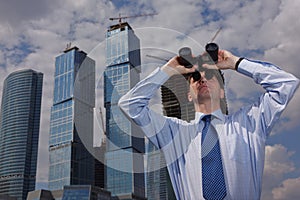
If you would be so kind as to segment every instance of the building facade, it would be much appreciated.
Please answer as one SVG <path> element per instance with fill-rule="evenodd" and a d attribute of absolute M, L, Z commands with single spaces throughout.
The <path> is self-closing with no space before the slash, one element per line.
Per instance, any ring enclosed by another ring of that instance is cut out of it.
<path fill-rule="evenodd" d="M 38 144 L 39 137 L 40 119 L 42 92 L 43 76 L 44 74 L 28 69 L 11 73 L 5 80 L 4 83 L 1 109 L 0 132 L 0 194 L 5 194 L 20 200 L 26 199 L 28 192 L 35 189 L 36 171 L 37 164 Z"/>
<path fill-rule="evenodd" d="M 50 190 L 43 190 L 45 189 L 29 192 L 28 195 L 27 200 L 78 200 L 109 200 L 111 199 L 110 192 L 106 191 L 103 189 L 95 186 L 87 185 L 71 185 L 69 186 L 64 186 L 64 188 L 60 190 L 48 191 Z M 0 200 L 1 200 L 1 196 L 0 195 Z"/>
<path fill-rule="evenodd" d="M 111 195 L 110 192 L 104 190 L 98 187 L 96 187 L 88 185 L 74 185 L 72 186 L 65 186 L 64 189 L 62 200 L 72 200 L 76 199 L 85 200 L 109 200 L 111 199 Z"/>
<path fill-rule="evenodd" d="M 104 73 L 104 104 L 106 111 L 106 123 L 107 145 L 107 151 L 105 157 L 106 167 L 106 190 L 110 191 L 112 195 L 119 199 L 143 199 L 145 196 L 144 161 L 142 155 L 145 149 L 144 136 L 140 129 L 129 121 L 120 110 L 117 104 L 120 97 L 133 87 L 140 79 L 140 41 L 128 23 L 121 23 L 110 27 L 106 34 L 106 69 Z"/>
<path fill-rule="evenodd" d="M 95 61 L 88 57 L 86 53 L 75 47 L 64 50 L 64 53 L 56 57 L 55 64 L 53 103 L 51 110 L 49 144 L 49 190 L 60 190 L 66 185 L 95 185 L 95 164 L 96 160 L 86 147 L 88 145 L 93 144 L 93 109 L 95 106 Z"/>
<path fill-rule="evenodd" d="M 159 151 L 150 141 L 147 146 L 148 149 L 147 158 L 147 200 L 176 200 L 176 199 L 170 180 L 166 166 L 165 158 L 164 157 L 161 151 Z"/>
<path fill-rule="evenodd" d="M 189 91 L 189 88 L 187 80 L 181 75 L 174 75 L 161 86 L 161 93 L 163 108 L 163 113 L 165 116 L 174 117 L 185 120 L 186 121 L 190 121 L 194 119 L 195 115 L 194 104 L 188 100 L 187 95 L 188 97 L 187 91 Z"/>

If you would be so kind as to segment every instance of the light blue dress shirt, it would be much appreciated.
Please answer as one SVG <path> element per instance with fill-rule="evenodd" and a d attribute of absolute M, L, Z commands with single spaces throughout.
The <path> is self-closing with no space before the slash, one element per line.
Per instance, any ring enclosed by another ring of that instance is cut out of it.
<path fill-rule="evenodd" d="M 229 115 L 225 115 L 219 110 L 212 113 L 213 117 L 209 131 L 216 131 L 219 139 L 222 156 L 223 168 L 226 185 L 227 195 L 224 199 L 247 200 L 253 200 L 260 199 L 265 151 L 265 145 L 266 139 L 280 115 L 293 95 L 299 83 L 299 79 L 271 64 L 243 59 L 238 66 L 238 72 L 239 72 L 253 79 L 256 83 L 261 85 L 266 91 L 257 101 L 250 105 L 244 107 L 234 113 Z M 161 149 L 164 154 L 174 191 L 177 199 L 192 200 L 203 199 L 202 190 L 201 156 L 208 152 L 200 151 L 209 151 L 209 147 L 205 150 L 201 149 L 201 138 L 204 122 L 201 120 L 205 114 L 196 112 L 194 121 L 188 122 L 175 118 L 163 116 L 149 109 L 148 105 L 151 98 L 160 87 L 169 77 L 166 73 L 157 68 L 148 77 L 141 81 L 125 95 L 119 100 L 119 105 L 123 112 L 138 125 L 140 126 L 146 135 L 154 145 Z"/>

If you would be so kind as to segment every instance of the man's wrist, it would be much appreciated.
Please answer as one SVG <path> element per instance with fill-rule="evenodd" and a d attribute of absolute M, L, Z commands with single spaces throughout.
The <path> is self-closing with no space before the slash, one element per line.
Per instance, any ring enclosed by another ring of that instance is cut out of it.
<path fill-rule="evenodd" d="M 165 65 L 161 67 L 161 70 L 165 73 L 170 77 L 177 73 L 178 73 L 175 69 L 171 67 L 166 64 Z"/>
<path fill-rule="evenodd" d="M 240 63 L 244 58 L 245 57 L 241 57 L 238 59 L 237 60 L 235 63 L 235 69 L 237 72 L 238 68 L 238 67 Z"/>

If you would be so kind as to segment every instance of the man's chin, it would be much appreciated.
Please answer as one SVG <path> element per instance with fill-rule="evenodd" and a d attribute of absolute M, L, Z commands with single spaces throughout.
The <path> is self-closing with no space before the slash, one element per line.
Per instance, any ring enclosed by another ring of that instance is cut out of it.
<path fill-rule="evenodd" d="M 204 101 L 211 100 L 211 96 L 209 92 L 210 91 L 205 91 L 205 92 L 198 95 L 198 100 L 200 101 Z"/>

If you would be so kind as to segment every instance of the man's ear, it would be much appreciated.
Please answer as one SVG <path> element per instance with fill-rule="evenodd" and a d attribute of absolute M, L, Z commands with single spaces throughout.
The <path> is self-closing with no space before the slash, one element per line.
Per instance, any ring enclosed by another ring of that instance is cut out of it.
<path fill-rule="evenodd" d="M 193 101 L 192 96 L 190 92 L 190 90 L 187 94 L 188 100 L 190 102 L 192 102 Z"/>
<path fill-rule="evenodd" d="M 221 99 L 225 98 L 225 93 L 224 89 L 220 89 L 220 97 Z"/>

